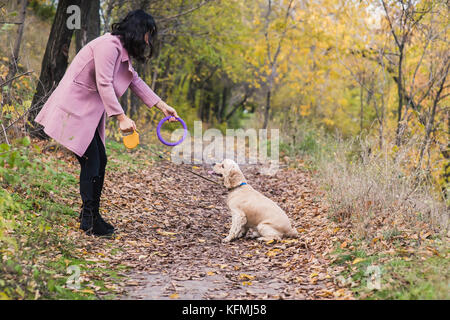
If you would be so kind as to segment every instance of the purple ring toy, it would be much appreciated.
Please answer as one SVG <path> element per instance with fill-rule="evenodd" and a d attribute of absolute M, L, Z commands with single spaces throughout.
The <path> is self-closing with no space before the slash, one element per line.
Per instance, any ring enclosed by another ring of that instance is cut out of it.
<path fill-rule="evenodd" d="M 168 142 L 163 139 L 161 135 L 160 131 L 162 124 L 174 116 L 168 116 L 164 118 L 158 123 L 158 125 L 156 131 L 159 139 L 162 143 L 168 146 L 175 146 L 183 142 L 187 135 L 187 127 L 185 122 L 180 118 L 174 118 L 176 119 L 181 123 L 184 129 L 184 133 L 182 138 L 179 141 L 175 142 Z"/>

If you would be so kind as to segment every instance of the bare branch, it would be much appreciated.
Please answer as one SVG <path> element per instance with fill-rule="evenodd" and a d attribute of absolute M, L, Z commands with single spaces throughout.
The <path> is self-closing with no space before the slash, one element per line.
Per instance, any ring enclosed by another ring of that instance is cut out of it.
<path fill-rule="evenodd" d="M 10 82 L 14 81 L 16 79 L 29 74 L 35 72 L 33 71 L 27 71 L 27 72 L 20 74 L 0 84 L 0 87 L 4 86 L 4 85 L 9 83 Z"/>
<path fill-rule="evenodd" d="M 24 23 L 20 22 L 14 22 L 0 21 L 0 24 L 13 24 L 20 25 Z"/>
<path fill-rule="evenodd" d="M 172 20 L 184 15 L 188 14 L 194 11 L 215 0 L 206 0 L 204 1 L 198 5 L 190 9 L 180 13 L 173 16 L 168 17 L 164 18 L 158 19 L 158 22 L 164 22 Z"/>

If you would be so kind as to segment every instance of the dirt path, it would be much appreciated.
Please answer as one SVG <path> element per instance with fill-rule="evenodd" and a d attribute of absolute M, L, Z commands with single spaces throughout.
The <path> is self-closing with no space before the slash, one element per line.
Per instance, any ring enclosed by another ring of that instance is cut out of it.
<path fill-rule="evenodd" d="M 300 234 L 299 239 L 268 243 L 246 238 L 224 244 L 220 241 L 226 236 L 231 222 L 231 218 L 226 207 L 226 189 L 201 179 L 164 161 L 160 161 L 142 171 L 127 173 L 125 183 L 123 174 L 112 170 L 108 171 L 102 204 L 105 209 L 113 214 L 108 217 L 118 229 L 117 238 L 122 249 L 111 262 L 133 267 L 122 299 L 321 299 L 351 298 L 348 292 L 337 287 L 333 270 L 325 256 L 333 248 L 333 227 L 330 223 L 321 196 L 313 187 L 310 176 L 302 170 L 282 169 L 273 176 L 261 176 L 254 167 L 242 167 L 249 183 L 256 189 L 277 202 L 288 214 Z M 207 176 L 207 167 L 193 167 L 199 173 Z"/>

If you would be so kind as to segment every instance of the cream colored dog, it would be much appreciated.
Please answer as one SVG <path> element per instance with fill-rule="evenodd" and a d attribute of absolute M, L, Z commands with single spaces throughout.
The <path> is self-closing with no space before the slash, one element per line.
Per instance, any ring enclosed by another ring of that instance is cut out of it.
<path fill-rule="evenodd" d="M 297 231 L 292 227 L 287 215 L 277 204 L 248 185 L 246 180 L 238 165 L 232 160 L 226 159 L 214 165 L 212 170 L 218 175 L 223 176 L 224 180 L 224 184 L 230 191 L 228 195 L 227 204 L 231 212 L 232 218 L 232 225 L 227 236 L 222 242 L 228 242 L 244 236 L 250 228 L 254 231 L 254 235 L 259 240 L 266 241 L 274 239 L 279 240 L 283 237 L 298 237 Z"/>

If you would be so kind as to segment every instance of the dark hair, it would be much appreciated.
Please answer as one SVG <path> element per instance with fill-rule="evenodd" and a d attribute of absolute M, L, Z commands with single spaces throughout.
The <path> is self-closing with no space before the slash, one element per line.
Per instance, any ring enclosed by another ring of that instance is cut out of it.
<path fill-rule="evenodd" d="M 129 55 L 141 62 L 144 62 L 151 57 L 154 51 L 154 43 L 157 33 L 156 23 L 151 15 L 140 9 L 129 12 L 120 22 L 112 24 L 112 30 L 111 34 L 120 36 L 123 44 Z M 149 39 L 150 54 L 145 55 L 147 44 L 145 41 L 145 34 L 149 32 Z"/>

